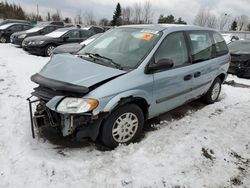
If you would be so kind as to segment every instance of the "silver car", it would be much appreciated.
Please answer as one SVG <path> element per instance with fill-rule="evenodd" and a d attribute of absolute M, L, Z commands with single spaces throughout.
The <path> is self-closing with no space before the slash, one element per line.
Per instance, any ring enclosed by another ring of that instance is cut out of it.
<path fill-rule="evenodd" d="M 30 100 L 30 111 L 34 102 L 36 106 L 36 112 L 30 113 L 32 120 L 32 129 L 34 137 L 33 123 L 40 129 L 48 125 L 58 129 L 64 136 L 73 135 L 78 138 L 89 137 L 93 140 L 100 139 L 104 145 L 113 148 L 121 143 L 127 144 L 135 141 L 141 134 L 145 121 L 184 104 L 201 96 L 208 104 L 214 103 L 218 98 L 221 90 L 221 85 L 225 79 L 229 64 L 230 58 L 227 46 L 221 35 L 216 31 L 195 26 L 179 25 L 134 25 L 119 27 L 108 31 L 83 49 L 77 55 L 63 54 L 55 55 L 41 71 L 30 78 L 38 85 L 31 94 L 38 99 Z"/>

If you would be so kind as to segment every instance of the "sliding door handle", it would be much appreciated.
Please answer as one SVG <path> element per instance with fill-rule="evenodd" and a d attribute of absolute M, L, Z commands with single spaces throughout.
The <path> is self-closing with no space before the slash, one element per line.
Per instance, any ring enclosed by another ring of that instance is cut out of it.
<path fill-rule="evenodd" d="M 201 76 L 201 72 L 195 72 L 194 74 L 194 78 L 200 77 Z"/>
<path fill-rule="evenodd" d="M 187 81 L 192 79 L 192 75 L 191 74 L 189 75 L 184 76 L 184 81 Z"/>

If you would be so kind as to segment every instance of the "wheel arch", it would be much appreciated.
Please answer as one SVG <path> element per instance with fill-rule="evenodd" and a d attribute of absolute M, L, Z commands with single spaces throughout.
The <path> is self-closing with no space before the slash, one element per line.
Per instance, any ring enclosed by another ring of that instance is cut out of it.
<path fill-rule="evenodd" d="M 221 78 L 220 79 L 222 83 L 226 80 L 226 74 L 224 73 L 222 73 L 218 75 L 217 78 Z"/>

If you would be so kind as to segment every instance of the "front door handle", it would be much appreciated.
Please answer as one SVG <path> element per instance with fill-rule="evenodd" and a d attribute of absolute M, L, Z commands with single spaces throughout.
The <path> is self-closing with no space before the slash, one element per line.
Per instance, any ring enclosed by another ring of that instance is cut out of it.
<path fill-rule="evenodd" d="M 195 72 L 194 74 L 194 78 L 200 77 L 201 76 L 201 72 Z"/>
<path fill-rule="evenodd" d="M 192 79 L 192 75 L 191 74 L 189 75 L 184 76 L 184 81 L 187 81 Z"/>

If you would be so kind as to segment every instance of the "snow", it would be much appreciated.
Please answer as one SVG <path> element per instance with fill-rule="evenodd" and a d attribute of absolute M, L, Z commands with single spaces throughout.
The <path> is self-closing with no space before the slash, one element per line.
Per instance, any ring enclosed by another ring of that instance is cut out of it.
<path fill-rule="evenodd" d="M 31 33 L 39 31 L 45 27 L 35 27 L 33 28 L 32 28 L 26 31 L 26 33 Z"/>
<path fill-rule="evenodd" d="M 26 100 L 34 86 L 29 77 L 41 69 L 50 58 L 29 55 L 21 49 L 8 44 L 0 44 L 0 153 L 0 187 L 9 188 L 23 187 L 28 188 L 77 187 L 92 188 L 106 187 L 111 188 L 121 187 L 130 188 L 135 187 L 200 188 L 205 187 L 209 188 L 232 187 L 250 188 L 250 87 L 234 87 L 229 85 L 224 85 L 219 102 L 206 106 L 197 100 L 150 121 L 151 127 L 146 130 L 142 139 L 137 143 L 119 147 L 111 151 L 105 149 L 88 141 L 77 142 L 68 140 L 60 141 L 56 136 L 51 139 L 38 136 L 33 140 L 31 136 L 28 106 Z M 228 80 L 233 80 L 246 86 L 250 86 L 250 80 L 242 79 L 229 75 Z"/>
<path fill-rule="evenodd" d="M 66 30 L 64 31 L 54 31 L 44 36 L 46 36 L 55 38 L 59 38 L 60 37 L 68 31 Z"/>

